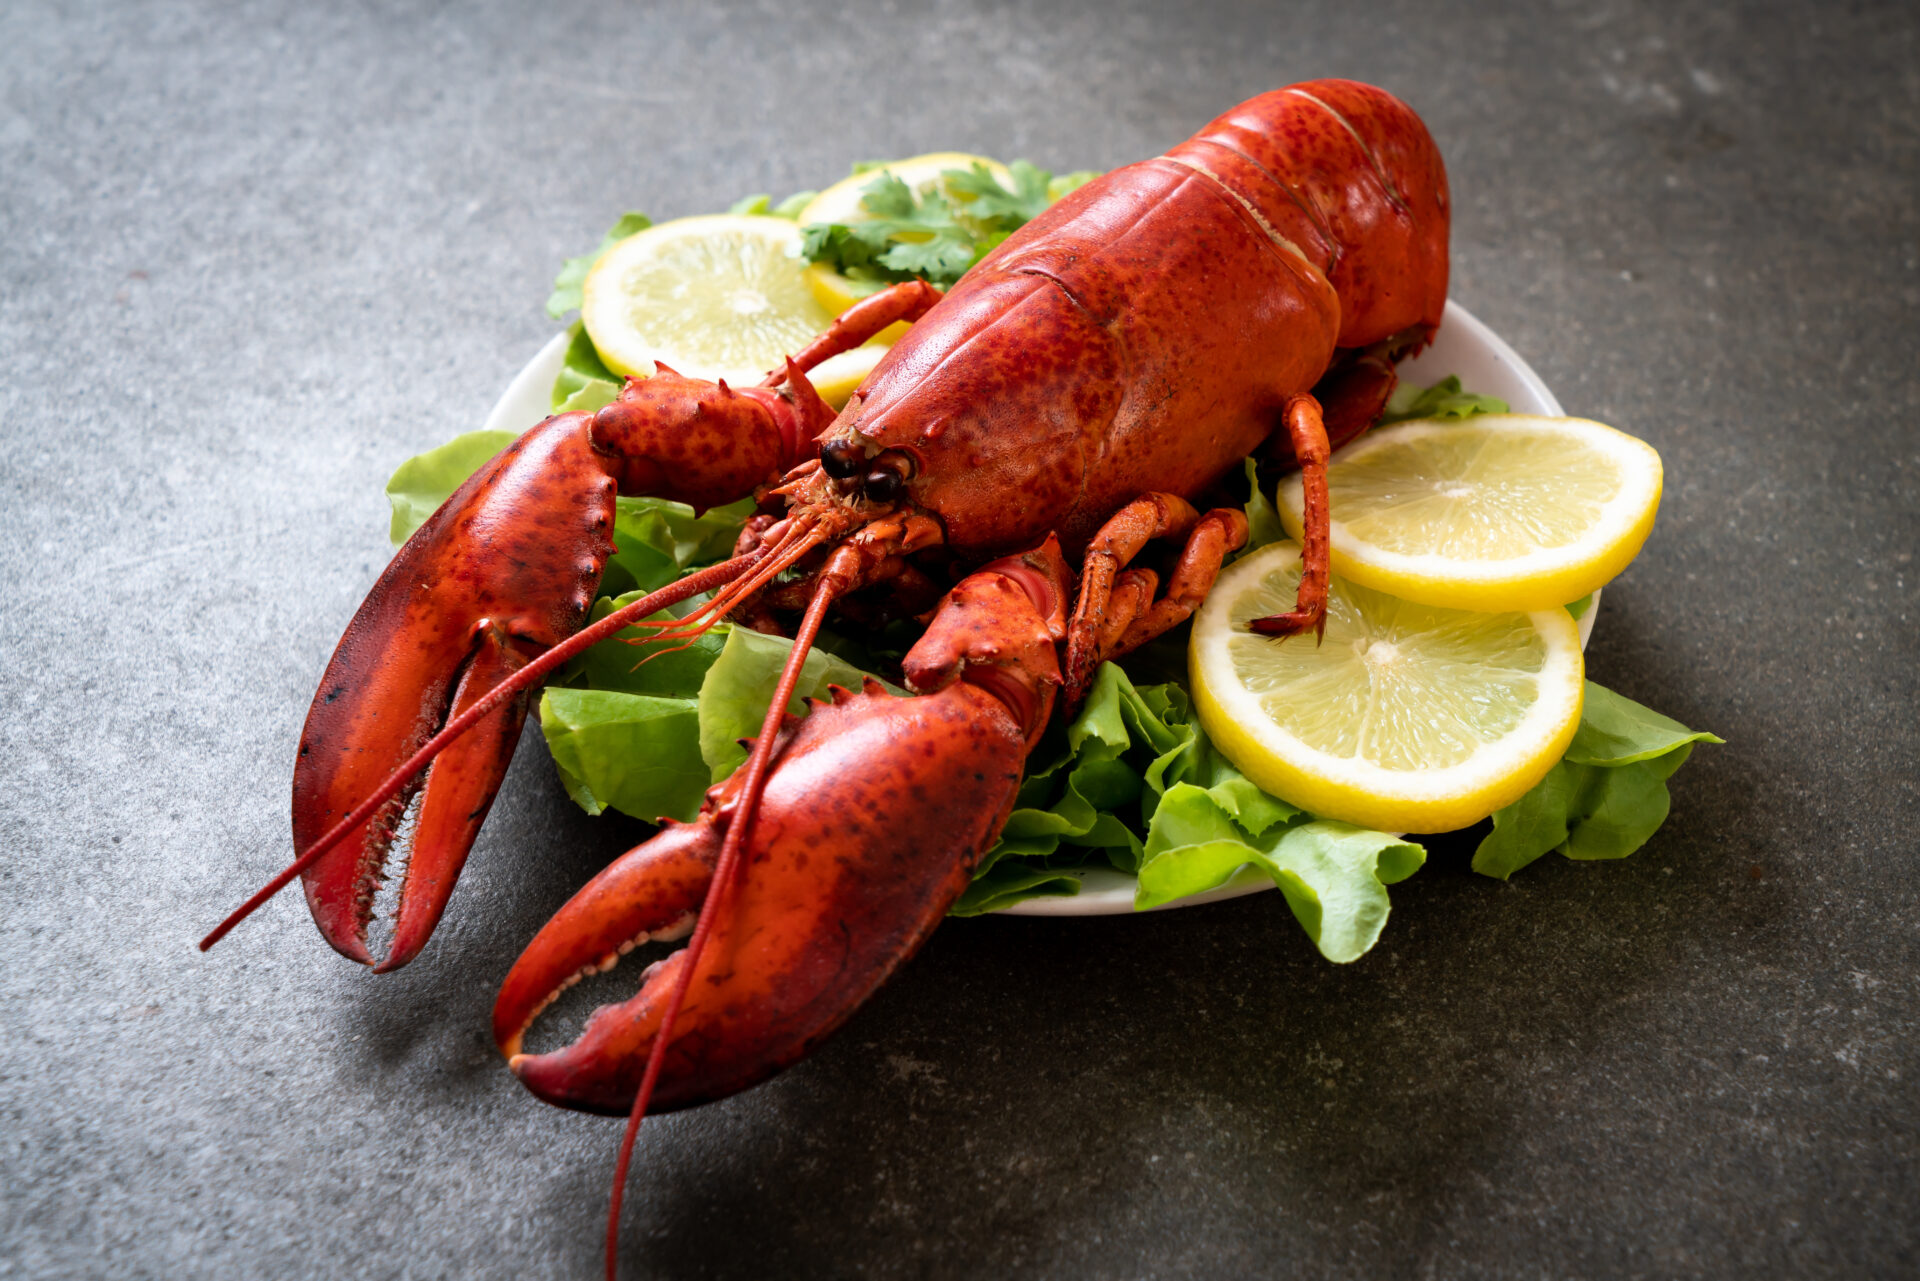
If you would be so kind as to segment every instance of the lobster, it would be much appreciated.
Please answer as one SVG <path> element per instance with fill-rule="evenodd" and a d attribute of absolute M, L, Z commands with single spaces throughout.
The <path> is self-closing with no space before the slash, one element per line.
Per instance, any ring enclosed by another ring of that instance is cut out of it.
<path fill-rule="evenodd" d="M 1294 611 L 1252 624 L 1277 639 L 1320 629 L 1327 590 L 1326 458 L 1377 417 L 1394 385 L 1396 362 L 1432 340 L 1447 286 L 1448 195 L 1442 159 L 1417 115 L 1382 90 L 1347 81 L 1311 81 L 1251 98 L 1168 152 L 1083 185 L 1008 237 L 945 294 L 917 280 L 869 296 L 755 388 L 701 382 L 662 367 L 595 413 L 563 413 L 532 428 L 468 480 L 395 556 L 346 631 L 317 691 L 300 742 L 292 806 L 298 860 L 210 936 L 203 947 L 298 874 L 320 932 L 343 955 L 388 971 L 413 958 L 429 937 L 502 779 L 539 680 L 582 650 L 636 624 L 683 643 L 719 621 L 793 632 L 793 649 L 744 766 L 710 791 L 694 822 L 672 822 L 588 883 L 539 933 L 507 976 L 494 1011 L 495 1035 L 517 1077 L 543 1100 L 628 1117 L 609 1222 L 609 1269 L 633 1134 L 645 1113 L 721 1098 L 792 1064 L 831 1032 L 920 945 L 960 893 L 1012 808 L 1026 758 L 1057 703 L 1078 704 L 1100 664 L 1159 636 L 1192 614 L 1248 528 L 1235 507 L 1196 508 L 1249 453 L 1305 474 L 1304 571 Z M 734 555 L 585 626 L 609 552 L 616 494 L 669 497 L 703 508 L 758 497 Z M 910 698 L 873 683 L 791 713 L 800 667 L 829 610 L 930 619 L 902 666 Z M 688 943 L 648 969 L 631 1001 L 598 1010 L 575 1043 L 551 1054 L 522 1054 L 525 1029 L 564 988 L 651 939 Z M 806 371 L 899 320 L 913 322 L 837 415 L 814 393 Z M 388 954 L 375 964 L 366 935 L 387 858 L 401 844 L 410 851 Z M 1156 539 L 1177 545 L 1166 581 L 1136 560 Z"/>

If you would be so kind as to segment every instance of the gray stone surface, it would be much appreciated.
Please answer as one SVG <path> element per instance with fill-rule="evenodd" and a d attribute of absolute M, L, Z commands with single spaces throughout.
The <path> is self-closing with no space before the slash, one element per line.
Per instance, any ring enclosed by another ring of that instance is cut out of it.
<path fill-rule="evenodd" d="M 956 921 L 816 1058 L 746 1097 L 648 1125 L 627 1224 L 633 1276 L 1902 1276 L 1920 1271 L 1920 890 L 1916 890 L 1915 566 L 1920 378 L 1920 50 L 1910 6 L 1400 3 L 1300 6 L 732 5 L 10 4 L 0 7 L 0 885 L 0 1274 L 27 1276 L 582 1276 L 594 1271 L 617 1124 L 539 1106 L 502 1071 L 486 1033 L 492 991 L 523 940 L 635 828 L 579 815 L 536 742 L 521 753 L 440 937 L 412 969 L 376 980 L 332 956 L 289 895 L 204 958 L 192 941 L 284 858 L 289 758 L 317 671 L 387 552 L 381 485 L 395 461 L 471 426 L 552 327 L 539 309 L 553 270 L 628 206 L 675 216 L 829 181 L 852 160 L 947 146 L 1101 168 L 1156 152 L 1240 97 L 1301 77 L 1344 74 L 1391 86 L 1423 112 L 1449 159 L 1456 201 L 1454 295 L 1516 344 L 1568 406 L 1655 442 L 1670 478 L 1659 530 L 1606 600 L 1590 662 L 1595 678 L 1730 740 L 1683 771 L 1667 829 L 1624 864 L 1539 863 L 1503 886 L 1471 875 L 1457 841 L 1401 888 L 1382 945 L 1345 969 L 1319 960 L 1274 895 L 1142 919 Z"/>

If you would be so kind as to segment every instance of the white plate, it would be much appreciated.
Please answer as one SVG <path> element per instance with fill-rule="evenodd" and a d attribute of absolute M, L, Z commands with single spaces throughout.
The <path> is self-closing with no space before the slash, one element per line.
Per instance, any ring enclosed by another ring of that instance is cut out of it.
<path fill-rule="evenodd" d="M 1504 399 L 1515 412 L 1561 417 L 1565 411 L 1540 379 L 1509 345 L 1454 301 L 1447 302 L 1442 326 L 1431 347 L 1399 369 L 1403 381 L 1427 385 L 1449 375 L 1457 375 L 1467 390 Z M 555 336 L 514 379 L 486 419 L 485 428 L 521 432 L 548 416 L 552 384 L 563 361 L 569 338 L 564 332 Z M 1031 899 L 1002 910 L 1002 914 L 1030 916 L 1084 916 L 1134 913 L 1135 878 L 1108 867 L 1081 869 L 1082 891 L 1076 896 Z M 1187 907 L 1276 888 L 1269 877 L 1249 867 L 1218 888 L 1149 910 Z M 1592 630 L 1601 595 L 1596 591 L 1592 604 L 1579 621 L 1580 639 L 1584 649 Z"/>

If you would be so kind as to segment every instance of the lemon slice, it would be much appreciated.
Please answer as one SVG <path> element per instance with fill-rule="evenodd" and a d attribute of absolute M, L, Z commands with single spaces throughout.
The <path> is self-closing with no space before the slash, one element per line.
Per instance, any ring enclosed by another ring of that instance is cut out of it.
<path fill-rule="evenodd" d="M 660 360 L 688 377 L 753 383 L 829 325 L 832 317 L 814 298 L 804 279 L 800 227 L 782 218 L 715 214 L 662 223 L 620 242 L 601 257 L 584 282 L 580 317 L 607 367 L 621 374 L 649 377 Z"/>
<path fill-rule="evenodd" d="M 1411 600 L 1483 610 L 1542 609 L 1578 599 L 1603 586 L 1632 560 L 1652 530 L 1662 486 L 1662 462 L 1653 447 L 1614 429 L 1588 420 L 1488 414 L 1461 421 L 1418 420 L 1371 432 L 1337 454 L 1328 471 L 1333 569 L 1353 581 Z M 1301 537 L 1301 482 L 1297 475 L 1281 483 L 1277 496 L 1282 523 L 1295 538 Z"/>
<path fill-rule="evenodd" d="M 819 193 L 800 213 L 797 221 L 802 227 L 818 223 L 849 224 L 873 219 L 861 203 L 867 188 L 884 173 L 899 178 L 919 197 L 937 188 L 960 208 L 973 196 L 948 190 L 940 179 L 947 170 L 969 170 L 975 163 L 982 164 L 1002 186 L 1012 190 L 1013 180 L 1007 167 L 987 157 L 957 152 L 940 152 L 894 161 L 849 177 Z M 862 297 L 861 286 L 822 262 L 807 267 L 806 279 L 818 302 L 836 316 Z M 889 345 L 907 330 L 904 323 L 891 326 L 873 340 L 876 344 Z"/>
<path fill-rule="evenodd" d="M 1563 756 L 1580 720 L 1585 673 L 1576 623 L 1563 607 L 1531 612 L 1474 613 L 1400 600 L 1334 576 L 1330 587 L 1324 639 L 1317 647 L 1311 634 L 1281 641 L 1248 631 L 1248 620 L 1292 610 L 1301 569 L 1299 546 L 1282 541 L 1263 548 L 1225 569 L 1194 621 L 1189 658 L 1196 708 L 1203 728 L 1238 769 L 1262 788 L 1315 814 L 1392 832 L 1433 832 L 1460 829 L 1519 799 Z"/>
<path fill-rule="evenodd" d="M 836 411 L 844 408 L 853 393 L 890 349 L 886 346 L 864 345 L 841 353 L 822 362 L 807 374 L 820 396 Z"/>

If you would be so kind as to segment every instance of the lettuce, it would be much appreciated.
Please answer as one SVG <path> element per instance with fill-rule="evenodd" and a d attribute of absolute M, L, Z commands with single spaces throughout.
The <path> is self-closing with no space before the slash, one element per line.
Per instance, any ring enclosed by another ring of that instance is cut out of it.
<path fill-rule="evenodd" d="M 1374 425 L 1379 426 L 1415 418 L 1464 419 L 1480 414 L 1501 414 L 1511 412 L 1508 403 L 1498 398 L 1464 392 L 1458 376 L 1449 376 L 1426 388 L 1406 383 L 1399 384 L 1389 398 L 1385 409 Z"/>
<path fill-rule="evenodd" d="M 554 686 L 544 691 L 539 706 L 540 724 L 555 766 L 570 797 L 593 816 L 609 808 L 652 822 L 664 816 L 688 822 L 695 817 L 711 780 L 699 753 L 700 729 L 697 700 Z"/>
<path fill-rule="evenodd" d="M 1623 859 L 1641 847 L 1665 821 L 1671 804 L 1666 781 L 1690 756 L 1694 743 L 1724 743 L 1712 733 L 1691 730 L 1666 717 L 1588 680 L 1581 723 L 1564 758 L 1518 802 L 1492 815 L 1493 829 L 1474 852 L 1473 870 L 1503 880 L 1553 849 L 1574 860 Z"/>
<path fill-rule="evenodd" d="M 721 651 L 706 674 L 699 692 L 699 751 L 714 784 L 725 779 L 746 760 L 748 749 L 743 743 L 759 733 L 780 674 L 792 649 L 792 640 L 741 628 L 730 628 Z M 808 698 L 826 698 L 831 685 L 859 690 L 868 674 L 817 646 L 806 657 L 788 711 L 800 715 Z M 888 683 L 885 688 L 898 696 L 906 692 Z"/>
<path fill-rule="evenodd" d="M 601 256 L 619 242 L 651 226 L 651 219 L 642 213 L 629 211 L 621 216 L 595 249 L 587 254 L 567 259 L 555 279 L 552 292 L 546 304 L 548 315 L 557 320 L 581 305 L 581 289 L 587 275 Z"/>
<path fill-rule="evenodd" d="M 550 407 L 554 413 L 596 410 L 611 402 L 619 391 L 624 380 L 606 366 L 581 322 L 575 321 L 569 329 L 569 342 L 550 394 Z"/>
<path fill-rule="evenodd" d="M 517 437 L 517 432 L 480 430 L 463 434 L 443 445 L 405 460 L 393 473 L 385 489 L 391 509 L 389 536 L 395 547 L 405 543 L 465 480 Z"/>
<path fill-rule="evenodd" d="M 1137 875 L 1136 908 L 1149 908 L 1216 888 L 1249 865 L 1267 874 L 1280 888 L 1301 925 L 1328 960 L 1351 961 L 1370 948 L 1389 914 L 1385 887 L 1412 874 L 1425 861 L 1424 849 L 1397 836 L 1317 819 L 1252 784 L 1213 747 L 1196 721 L 1183 686 L 1171 682 L 1138 689 L 1118 664 L 1103 664 L 1084 707 L 1063 732 L 1037 749 L 1000 842 L 985 856 L 977 879 L 953 910 L 959 916 L 991 911 L 1033 895 L 1077 893 L 1082 869 L 1098 860 Z"/>

